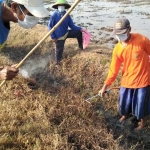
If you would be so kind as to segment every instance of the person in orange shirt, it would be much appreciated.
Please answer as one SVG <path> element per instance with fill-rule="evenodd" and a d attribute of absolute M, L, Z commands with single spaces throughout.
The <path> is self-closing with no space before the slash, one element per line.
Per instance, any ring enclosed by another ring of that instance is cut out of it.
<path fill-rule="evenodd" d="M 124 121 L 128 116 L 130 113 L 137 118 L 140 122 L 139 126 L 135 129 L 138 130 L 142 129 L 145 126 L 146 122 L 146 118 L 150 113 L 150 66 L 149 62 L 150 48 L 150 42 L 148 38 L 140 34 L 136 33 L 129 33 L 131 32 L 131 28 L 129 20 L 124 17 L 118 19 L 115 23 L 113 31 L 113 35 L 115 35 L 118 40 L 118 42 L 114 48 L 112 56 L 112 59 L 108 75 L 101 90 L 99 92 L 100 96 L 103 96 L 104 92 L 107 90 L 108 86 L 110 86 L 116 78 L 121 67 L 122 69 L 122 75 L 121 84 L 118 104 L 119 102 L 119 112 L 121 116 L 119 120 L 120 123 Z"/>

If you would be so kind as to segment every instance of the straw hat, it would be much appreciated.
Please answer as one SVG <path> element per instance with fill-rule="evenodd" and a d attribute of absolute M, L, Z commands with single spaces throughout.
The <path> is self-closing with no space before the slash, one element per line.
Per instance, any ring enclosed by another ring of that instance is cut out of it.
<path fill-rule="evenodd" d="M 71 7 L 71 4 L 70 6 L 66 0 L 57 0 L 57 2 L 53 5 L 51 6 L 56 9 L 58 8 L 58 5 L 65 5 L 65 9 L 67 9 Z"/>

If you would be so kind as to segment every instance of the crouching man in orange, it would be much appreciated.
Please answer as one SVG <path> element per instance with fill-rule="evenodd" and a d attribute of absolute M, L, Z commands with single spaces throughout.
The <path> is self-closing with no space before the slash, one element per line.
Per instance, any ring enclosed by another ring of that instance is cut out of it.
<path fill-rule="evenodd" d="M 146 118 L 150 113 L 150 65 L 149 61 L 150 49 L 150 42 L 148 38 L 144 36 L 137 33 L 129 33 L 131 32 L 131 28 L 129 20 L 124 17 L 123 17 L 119 19 L 115 22 L 115 23 L 113 31 L 113 35 L 115 35 L 118 40 L 118 42 L 113 50 L 112 59 L 108 75 L 101 90 L 100 89 L 99 93 L 102 97 L 103 95 L 106 90 L 113 82 L 115 80 L 120 69 L 121 66 L 122 70 L 122 75 L 120 91 L 118 104 L 119 108 L 119 112 L 121 116 L 121 117 L 118 122 L 123 122 L 132 111 L 132 115 L 136 116 L 139 121 L 140 119 L 140 123 L 135 130 L 139 130 L 141 129 L 145 126 L 146 122 Z"/>

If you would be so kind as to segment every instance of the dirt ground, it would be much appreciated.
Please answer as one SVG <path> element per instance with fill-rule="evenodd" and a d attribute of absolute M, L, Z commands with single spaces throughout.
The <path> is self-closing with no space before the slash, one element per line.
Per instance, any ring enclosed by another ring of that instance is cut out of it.
<path fill-rule="evenodd" d="M 104 149 L 111 150 L 146 150 L 150 149 L 150 120 L 148 120 L 146 127 L 142 130 L 138 132 L 134 132 L 135 124 L 131 124 L 128 118 L 122 126 L 118 126 L 116 122 L 119 118 L 117 104 L 118 94 L 118 90 L 113 90 L 102 98 L 98 97 L 92 99 L 88 102 L 84 101 L 88 98 L 96 95 L 102 86 L 107 74 L 111 59 L 112 50 L 101 46 L 99 43 L 91 42 L 90 43 L 88 48 L 82 51 L 77 49 L 77 41 L 74 39 L 67 39 L 65 46 L 62 63 L 60 67 L 55 67 L 54 46 L 50 38 L 47 38 L 25 62 L 20 68 L 20 73 L 17 78 L 12 81 L 7 82 L 1 89 L 0 121 L 1 127 L 0 133 L 7 139 L 6 141 L 0 138 L 0 148 L 5 150 L 8 144 L 10 149 L 33 149 L 33 145 L 40 146 L 34 149 L 40 150 L 44 149 L 49 150 L 49 148 L 58 149 L 85 150 L 89 149 L 94 150 Z M 11 31 L 6 46 L 0 53 L 0 65 L 7 64 L 15 64 L 20 62 L 30 51 L 45 35 L 48 32 L 46 26 L 38 25 L 32 29 L 27 30 L 23 29 L 12 23 L 11 26 Z M 27 85 L 29 78 L 36 80 L 37 86 L 35 89 Z M 120 83 L 120 73 L 112 86 L 113 87 L 119 87 Z M 13 130 L 13 126 L 8 126 L 14 121 L 15 130 Z M 52 139 L 57 139 L 59 138 L 57 145 Z M 39 129 L 33 128 L 34 124 L 38 125 Z M 32 129 L 29 133 L 29 122 Z M 14 138 L 14 140 L 8 141 L 9 137 Z M 8 140 L 5 136 L 9 135 Z M 17 110 L 19 114 L 15 114 Z M 22 140 L 18 140 L 20 136 Z M 13 119 L 7 119 L 11 117 Z M 39 143 L 37 144 L 37 138 Z M 20 142 L 20 144 L 14 144 Z M 44 128 L 46 128 L 46 133 Z"/>

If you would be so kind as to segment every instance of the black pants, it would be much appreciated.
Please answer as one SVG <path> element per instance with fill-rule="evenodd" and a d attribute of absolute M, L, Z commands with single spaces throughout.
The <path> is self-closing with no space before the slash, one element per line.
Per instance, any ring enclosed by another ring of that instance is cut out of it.
<path fill-rule="evenodd" d="M 83 49 L 83 43 L 82 32 L 78 30 L 69 30 L 69 32 L 65 40 L 57 40 L 56 45 L 55 53 L 56 59 L 56 63 L 59 63 L 61 61 L 63 53 L 65 41 L 67 38 L 76 38 L 78 42 L 78 45 L 80 49 Z"/>

